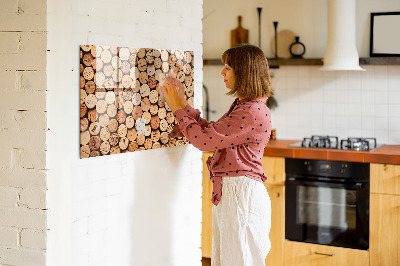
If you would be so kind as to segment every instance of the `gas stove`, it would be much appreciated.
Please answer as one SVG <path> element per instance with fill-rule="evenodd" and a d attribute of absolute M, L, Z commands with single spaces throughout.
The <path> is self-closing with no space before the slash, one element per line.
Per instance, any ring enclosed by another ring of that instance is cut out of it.
<path fill-rule="evenodd" d="M 314 135 L 310 137 L 306 137 L 300 142 L 288 146 L 296 147 L 309 148 L 336 149 L 345 150 L 366 151 L 370 151 L 377 148 L 378 146 L 375 138 L 350 137 L 346 139 L 339 140 L 338 136 L 324 136 Z"/>

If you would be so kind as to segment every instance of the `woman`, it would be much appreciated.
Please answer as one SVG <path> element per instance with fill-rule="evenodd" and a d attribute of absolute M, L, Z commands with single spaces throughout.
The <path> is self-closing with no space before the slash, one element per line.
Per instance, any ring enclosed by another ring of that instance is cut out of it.
<path fill-rule="evenodd" d="M 265 259 L 270 249 L 269 235 L 271 219 L 271 203 L 266 189 L 263 183 L 266 179 L 261 162 L 264 149 L 268 142 L 271 128 L 270 110 L 266 107 L 266 99 L 272 94 L 268 64 L 265 56 L 259 48 L 251 45 L 245 45 L 229 49 L 223 53 L 222 60 L 224 67 L 221 72 L 225 85 L 229 90 L 227 95 L 232 95 L 237 97 L 227 112 L 217 122 L 208 122 L 200 117 L 200 112 L 188 105 L 183 94 L 184 88 L 176 79 L 169 77 L 162 90 L 167 103 L 172 110 L 179 124 L 179 132 L 173 132 L 178 136 L 183 134 L 195 147 L 203 151 L 214 151 L 214 155 L 208 159 L 207 164 L 213 184 L 213 193 L 212 197 L 213 207 L 213 240 L 212 265 L 234 266 L 238 265 L 265 265 Z"/>

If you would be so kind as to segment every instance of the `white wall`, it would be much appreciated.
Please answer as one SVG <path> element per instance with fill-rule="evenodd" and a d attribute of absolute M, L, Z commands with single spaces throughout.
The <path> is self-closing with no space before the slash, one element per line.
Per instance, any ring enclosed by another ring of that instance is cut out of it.
<path fill-rule="evenodd" d="M 195 81 L 196 107 L 201 106 L 202 62 L 202 0 L 153 0 L 147 1 L 117 0 L 113 1 L 97 0 L 48 0 L 48 88 L 49 92 L 48 99 L 48 190 L 49 226 L 47 265 L 97 265 L 201 265 L 201 191 L 202 172 L 201 153 L 190 146 L 166 148 L 85 159 L 79 159 L 79 45 L 87 44 L 193 50 L 195 54 Z"/>
<path fill-rule="evenodd" d="M 340 138 L 355 137 L 376 137 L 380 144 L 400 144 L 400 66 L 389 66 L 367 65 L 364 72 L 341 71 L 337 72 L 321 72 L 318 66 L 282 66 L 278 69 L 272 69 L 274 91 L 279 107 L 272 112 L 272 124 L 277 130 L 277 137 L 283 139 L 300 139 L 314 135 L 336 135 Z M 243 27 L 250 29 L 250 43 L 257 45 L 258 17 L 256 7 L 261 6 L 265 11 L 262 22 L 269 24 L 261 27 L 265 29 L 276 19 L 283 25 L 281 29 L 291 29 L 302 38 L 307 48 L 306 57 L 323 57 L 326 44 L 326 16 L 320 15 L 326 12 L 327 1 L 291 1 L 287 0 L 278 2 L 266 1 L 243 2 L 239 1 L 229 2 L 233 7 L 231 12 L 226 1 L 213 1 L 205 0 L 204 7 L 203 32 L 204 36 L 204 58 L 219 58 L 223 51 L 229 47 L 230 43 L 229 31 L 236 27 L 236 16 L 243 15 Z M 387 0 L 378 2 L 357 0 L 357 47 L 361 57 L 369 57 L 369 12 L 400 11 L 400 1 Z M 227 110 L 233 99 L 224 95 L 226 90 L 220 73 L 222 66 L 204 66 L 204 82 L 210 93 L 210 109 L 217 112 L 210 115 L 210 120 L 216 120 Z M 270 32 L 263 33 L 262 50 L 269 56 L 273 55 L 266 41 L 273 37 L 273 27 L 270 25 Z"/>
<path fill-rule="evenodd" d="M 33 6 L 29 1 L 1 1 L 0 6 L 0 169 L 0 265 L 44 265 L 46 258 L 46 142 L 46 16 L 46 0 L 37 0 Z"/>

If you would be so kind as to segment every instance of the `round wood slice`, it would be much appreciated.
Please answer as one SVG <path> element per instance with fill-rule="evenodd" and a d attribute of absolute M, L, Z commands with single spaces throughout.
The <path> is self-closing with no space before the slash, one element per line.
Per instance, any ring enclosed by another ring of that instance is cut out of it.
<path fill-rule="evenodd" d="M 85 89 L 88 94 L 94 94 L 96 88 L 95 85 L 94 81 L 88 81 L 85 85 Z"/>
<path fill-rule="evenodd" d="M 83 51 L 85 52 L 89 52 L 91 50 L 92 46 L 90 45 L 82 45 L 80 46 Z"/>
<path fill-rule="evenodd" d="M 131 140 L 129 141 L 134 142 L 137 138 L 137 130 L 134 128 L 132 128 L 128 130 L 127 135 L 128 140 Z"/>
<path fill-rule="evenodd" d="M 109 121 L 108 128 L 110 132 L 116 132 L 118 128 L 118 123 L 116 119 L 112 119 Z"/>
<path fill-rule="evenodd" d="M 119 56 L 121 60 L 129 60 L 129 58 L 131 54 L 128 48 L 126 47 L 121 47 L 119 50 Z"/>
<path fill-rule="evenodd" d="M 97 88 L 104 88 L 105 78 L 106 80 L 104 73 L 102 72 L 96 72 L 96 81 L 95 81 Z"/>
<path fill-rule="evenodd" d="M 131 101 L 126 101 L 124 104 L 124 110 L 126 114 L 131 114 L 133 110 L 134 107 L 134 103 Z M 137 103 L 140 104 L 140 101 Z M 140 98 L 140 95 L 139 96 Z M 136 101 L 135 102 L 136 104 Z"/>
<path fill-rule="evenodd" d="M 115 117 L 117 113 L 118 109 L 115 104 L 110 104 L 107 108 L 107 115 L 110 117 Z"/>
<path fill-rule="evenodd" d="M 108 141 L 111 135 L 110 136 L 110 132 L 107 127 L 105 127 L 101 129 L 100 132 L 100 139 L 103 141 Z"/>
<path fill-rule="evenodd" d="M 148 112 L 143 112 L 142 117 L 143 118 L 147 121 L 144 123 L 149 124 L 151 120 L 151 114 Z"/>
<path fill-rule="evenodd" d="M 104 100 L 99 100 L 96 104 L 96 109 L 99 114 L 105 113 L 107 109 L 108 106 L 106 101 Z"/>
<path fill-rule="evenodd" d="M 169 134 L 166 132 L 162 132 L 160 136 L 160 140 L 162 144 L 168 144 L 169 140 Z"/>
<path fill-rule="evenodd" d="M 152 148 L 153 149 L 161 148 L 161 144 L 158 142 L 154 142 Z"/>
<path fill-rule="evenodd" d="M 150 93 L 149 97 L 150 103 L 153 103 L 154 104 L 158 102 L 159 96 L 158 92 L 155 90 L 151 90 Z"/>
<path fill-rule="evenodd" d="M 111 146 L 110 153 L 111 154 L 120 154 L 121 152 L 120 147 L 118 146 L 113 146 L 112 148 Z"/>
<path fill-rule="evenodd" d="M 146 136 L 145 138 L 145 135 L 138 135 L 137 138 L 137 144 L 140 146 L 144 144 Z"/>
<path fill-rule="evenodd" d="M 89 141 L 89 147 L 91 151 L 98 150 L 100 146 L 101 142 L 100 137 L 98 136 L 92 136 Z"/>
<path fill-rule="evenodd" d="M 82 75 L 85 79 L 86 80 L 92 80 L 94 77 L 94 71 L 92 67 L 85 67 L 83 71 Z"/>
<path fill-rule="evenodd" d="M 126 119 L 126 125 L 128 129 L 129 127 L 129 129 L 134 127 L 135 123 L 135 121 L 133 117 L 131 116 L 127 116 Z"/>
<path fill-rule="evenodd" d="M 139 80 L 141 84 L 143 84 L 147 85 L 148 80 L 148 76 L 147 72 L 140 72 L 139 76 Z"/>
<path fill-rule="evenodd" d="M 125 137 L 121 137 L 123 138 L 120 138 L 119 145 L 120 149 L 123 150 L 127 149 L 129 144 L 129 140 Z"/>
<path fill-rule="evenodd" d="M 107 141 L 103 141 L 100 146 L 100 151 L 102 155 L 107 155 L 110 151 L 111 147 L 109 142 Z"/>
<path fill-rule="evenodd" d="M 115 146 L 118 145 L 119 141 L 119 137 L 117 133 L 113 133 L 109 138 L 109 141 L 111 146 Z"/>
<path fill-rule="evenodd" d="M 161 134 L 159 130 L 154 130 L 153 132 L 152 130 L 151 137 L 152 142 L 158 142 L 161 136 Z"/>
<path fill-rule="evenodd" d="M 138 148 L 138 144 L 135 142 L 130 142 L 128 146 L 128 150 L 131 152 L 136 151 Z"/>
<path fill-rule="evenodd" d="M 150 110 L 149 110 L 151 115 L 154 116 L 158 114 L 158 105 L 154 104 L 150 106 Z"/>
<path fill-rule="evenodd" d="M 80 158 L 89 158 L 90 153 L 90 149 L 88 145 L 85 145 L 81 147 L 80 150 Z"/>
<path fill-rule="evenodd" d="M 158 129 L 160 125 L 160 120 L 158 116 L 153 116 L 152 118 L 151 116 L 151 120 L 150 124 L 152 129 Z"/>
<path fill-rule="evenodd" d="M 160 122 L 160 130 L 162 131 L 166 131 L 168 127 L 168 123 L 165 119 L 161 119 Z"/>
<path fill-rule="evenodd" d="M 91 123 L 89 127 L 89 131 L 91 135 L 98 135 L 100 131 L 100 126 L 98 122 L 94 122 L 92 123 Z"/>
<path fill-rule="evenodd" d="M 83 55 L 83 57 L 82 61 L 85 66 L 92 66 L 92 61 L 93 63 L 94 59 L 92 55 L 93 54 L 87 53 Z"/>
<path fill-rule="evenodd" d="M 86 116 L 87 112 L 87 108 L 85 103 L 82 103 L 80 106 L 80 117 L 82 118 Z"/>
<path fill-rule="evenodd" d="M 132 112 L 132 115 L 135 120 L 137 120 L 137 119 L 142 117 L 143 112 L 141 107 L 139 106 L 135 106 Z"/>
<path fill-rule="evenodd" d="M 125 88 L 132 88 L 133 86 L 133 82 L 134 82 L 132 78 L 128 75 L 124 75 L 123 77 L 122 75 L 122 87 Z"/>
<path fill-rule="evenodd" d="M 153 143 L 151 139 L 146 139 L 144 145 L 145 149 L 148 150 L 152 148 Z"/>
<path fill-rule="evenodd" d="M 126 118 L 126 114 L 124 110 L 119 110 L 117 113 L 117 120 L 119 124 L 123 124 L 125 122 Z"/>
<path fill-rule="evenodd" d="M 91 122 L 96 122 L 98 118 L 98 114 L 96 110 L 94 109 L 92 109 L 88 111 L 88 120 Z"/>
<path fill-rule="evenodd" d="M 85 117 L 83 118 L 81 118 L 80 121 L 80 131 L 82 132 L 87 130 L 89 125 L 89 122 L 87 118 Z"/>
<path fill-rule="evenodd" d="M 83 89 L 85 86 L 85 82 L 86 82 L 83 76 L 81 76 L 80 79 L 80 89 Z"/>
<path fill-rule="evenodd" d="M 83 131 L 85 132 L 81 132 L 80 135 L 80 143 L 81 145 L 85 145 L 89 143 L 90 139 L 90 135 L 89 131 Z"/>
<path fill-rule="evenodd" d="M 90 157 L 95 157 L 100 156 L 100 154 L 98 150 L 94 150 L 96 151 L 91 151 L 90 153 Z"/>

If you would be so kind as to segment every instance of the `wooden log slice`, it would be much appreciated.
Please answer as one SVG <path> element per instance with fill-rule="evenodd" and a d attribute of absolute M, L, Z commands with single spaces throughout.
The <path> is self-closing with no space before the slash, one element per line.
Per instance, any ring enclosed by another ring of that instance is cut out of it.
<path fill-rule="evenodd" d="M 155 58 L 154 62 L 154 66 L 156 69 L 160 69 L 162 65 L 162 61 L 161 58 Z"/>
<path fill-rule="evenodd" d="M 176 61 L 177 61 L 176 57 L 172 54 L 170 54 L 169 58 L 168 63 L 171 68 L 176 66 Z"/>
<path fill-rule="evenodd" d="M 135 106 L 132 112 L 132 115 L 135 120 L 137 120 L 137 119 L 142 117 L 143 112 L 141 107 L 139 106 Z"/>
<path fill-rule="evenodd" d="M 94 150 L 96 151 L 91 151 L 90 153 L 90 157 L 95 157 L 100 156 L 100 154 L 98 150 Z"/>
<path fill-rule="evenodd" d="M 101 52 L 100 57 L 101 61 L 105 64 L 107 64 L 111 63 L 112 55 L 109 49 L 105 49 Z"/>
<path fill-rule="evenodd" d="M 153 103 L 154 104 L 158 102 L 159 96 L 158 92 L 155 90 L 151 90 L 150 93 L 149 97 L 150 103 Z"/>
<path fill-rule="evenodd" d="M 109 142 L 111 146 L 117 146 L 119 142 L 119 137 L 117 133 L 113 133 L 109 138 Z"/>
<path fill-rule="evenodd" d="M 85 146 L 81 146 L 80 149 L 80 158 L 89 158 L 90 153 L 90 149 L 88 145 L 83 145 Z"/>
<path fill-rule="evenodd" d="M 96 87 L 94 81 L 88 81 L 85 85 L 85 89 L 86 93 L 90 94 L 94 94 Z"/>
<path fill-rule="evenodd" d="M 85 79 L 86 80 L 93 80 L 94 76 L 94 71 L 92 67 L 87 67 L 85 68 L 84 69 L 82 75 Z"/>
<path fill-rule="evenodd" d="M 145 134 L 143 134 L 147 137 L 149 137 L 151 134 L 151 126 L 149 125 L 145 125 Z"/>
<path fill-rule="evenodd" d="M 154 116 L 158 114 L 158 105 L 154 104 L 150 106 L 150 110 L 149 110 L 151 115 Z"/>
<path fill-rule="evenodd" d="M 157 80 L 156 80 L 155 76 L 149 76 L 148 81 L 148 83 L 147 83 L 150 88 L 152 89 L 156 88 L 157 84 Z"/>
<path fill-rule="evenodd" d="M 154 142 L 152 148 L 153 149 L 161 148 L 161 144 L 158 142 Z"/>
<path fill-rule="evenodd" d="M 110 132 L 116 132 L 118 128 L 118 123 L 116 119 L 112 119 L 109 121 L 108 128 Z"/>
<path fill-rule="evenodd" d="M 83 145 L 87 145 L 89 143 L 90 139 L 90 135 L 89 131 L 83 131 L 85 132 L 81 132 L 80 135 L 80 144 Z"/>
<path fill-rule="evenodd" d="M 111 117 L 115 117 L 117 113 L 118 109 L 115 104 L 110 104 L 107 108 L 107 114 L 111 119 Z"/>
<path fill-rule="evenodd" d="M 118 146 L 113 146 L 112 148 L 111 146 L 110 153 L 111 154 L 120 154 L 121 152 L 120 147 Z"/>
<path fill-rule="evenodd" d="M 96 72 L 96 81 L 95 81 L 97 88 L 104 88 L 104 84 L 106 79 L 105 74 L 102 72 Z"/>
<path fill-rule="evenodd" d="M 105 127 L 101 129 L 100 132 L 100 138 L 104 143 L 104 141 L 108 141 L 111 135 L 110 132 L 107 127 Z"/>
<path fill-rule="evenodd" d="M 118 84 L 122 82 L 122 79 L 123 75 L 121 70 L 117 69 L 115 69 L 112 74 L 112 78 L 116 85 L 117 84 Z"/>
<path fill-rule="evenodd" d="M 134 106 L 134 103 L 131 101 L 126 101 L 124 104 L 124 110 L 126 114 L 131 114 L 133 110 Z M 140 102 L 139 100 L 138 105 Z M 140 98 L 140 95 L 139 96 Z"/>
<path fill-rule="evenodd" d="M 127 133 L 127 129 L 128 130 L 125 124 L 120 124 L 118 127 L 117 134 L 118 134 L 120 138 L 126 137 Z"/>
<path fill-rule="evenodd" d="M 138 65 L 137 67 L 140 72 L 142 72 L 146 71 L 147 67 L 147 63 L 145 59 L 139 59 L 138 61 Z"/>
<path fill-rule="evenodd" d="M 139 80 L 141 84 L 145 84 L 147 85 L 148 80 L 148 76 L 147 72 L 143 71 L 144 72 L 140 72 L 139 76 Z"/>
<path fill-rule="evenodd" d="M 111 46 L 110 49 L 111 54 L 114 56 L 118 54 L 119 48 L 120 47 Z"/>
<path fill-rule="evenodd" d="M 159 97 L 158 104 L 158 105 L 160 108 L 165 107 L 165 103 L 166 102 L 162 101 L 161 97 Z"/>
<path fill-rule="evenodd" d="M 162 73 L 168 73 L 170 69 L 170 67 L 168 63 L 169 62 L 163 62 L 161 70 L 164 72 Z"/>
<path fill-rule="evenodd" d="M 103 155 L 107 155 L 110 151 L 111 147 L 109 142 L 107 141 L 103 141 L 100 146 L 100 153 Z"/>
<path fill-rule="evenodd" d="M 90 49 L 91 55 L 94 57 L 92 58 L 96 58 L 97 52 L 97 46 L 95 45 L 91 45 L 91 51 Z"/>
<path fill-rule="evenodd" d="M 142 110 L 146 112 L 150 110 L 151 103 L 150 102 L 149 98 L 143 98 L 140 105 L 141 105 L 142 109 Z"/>
<path fill-rule="evenodd" d="M 128 75 L 123 75 L 122 78 L 122 87 L 125 88 L 133 88 L 133 82 L 134 82 L 132 78 Z"/>
<path fill-rule="evenodd" d="M 134 127 L 135 123 L 135 121 L 133 117 L 131 116 L 127 116 L 126 119 L 126 125 L 128 129 L 129 127 L 129 129 Z"/>
<path fill-rule="evenodd" d="M 159 130 L 153 130 L 151 133 L 151 138 L 152 142 L 158 142 L 160 138 L 161 134 Z"/>
<path fill-rule="evenodd" d="M 176 63 L 176 67 L 181 71 L 183 71 L 183 67 L 184 63 L 183 64 L 182 60 L 177 60 Z"/>
<path fill-rule="evenodd" d="M 161 58 L 163 62 L 168 61 L 169 57 L 169 54 L 167 50 L 162 50 L 161 53 Z"/>
<path fill-rule="evenodd" d="M 105 101 L 108 103 L 106 104 L 112 105 L 110 104 L 115 104 L 116 98 L 116 93 L 113 91 L 107 91 L 105 97 Z"/>
<path fill-rule="evenodd" d="M 184 51 L 180 50 L 176 50 L 175 53 L 176 58 L 180 60 L 184 59 L 183 58 Z"/>
<path fill-rule="evenodd" d="M 146 150 L 150 150 L 152 147 L 153 143 L 151 139 L 146 139 L 144 145 L 144 146 Z"/>
<path fill-rule="evenodd" d="M 160 122 L 160 126 L 159 126 L 161 131 L 166 131 L 168 127 L 168 123 L 165 119 L 161 119 Z"/>
<path fill-rule="evenodd" d="M 148 97 L 150 93 L 150 89 L 148 85 L 147 84 L 143 84 L 140 88 L 140 93 L 141 97 Z"/>
<path fill-rule="evenodd" d="M 129 140 L 125 137 L 121 137 L 123 138 L 120 138 L 119 145 L 120 149 L 123 150 L 127 149 L 129 144 Z"/>
<path fill-rule="evenodd" d="M 99 116 L 99 125 L 104 128 L 104 127 L 108 127 L 109 121 L 110 119 L 108 115 L 107 114 L 103 114 Z"/>
<path fill-rule="evenodd" d="M 121 60 L 129 60 L 131 53 L 127 47 L 121 47 L 119 50 L 119 56 Z"/>
<path fill-rule="evenodd" d="M 143 112 L 142 117 L 143 118 L 146 120 L 145 124 L 149 124 L 151 120 L 151 114 L 148 112 Z"/>
<path fill-rule="evenodd" d="M 82 89 L 80 89 L 80 102 L 81 104 L 85 102 L 87 95 L 86 91 Z"/>
<path fill-rule="evenodd" d="M 194 105 L 194 97 L 190 97 L 187 101 L 189 105 L 193 107 Z"/>
<path fill-rule="evenodd" d="M 130 128 L 132 129 L 128 129 L 127 136 L 128 140 L 132 142 L 134 142 L 137 138 L 137 130 L 134 128 Z"/>
<path fill-rule="evenodd" d="M 161 71 L 163 70 L 157 69 L 155 73 L 155 77 L 157 81 L 160 81 L 164 76 L 165 78 L 165 74 Z"/>
<path fill-rule="evenodd" d="M 184 82 L 185 79 L 185 75 L 183 71 L 182 70 L 177 73 L 177 78 L 181 83 Z"/>
<path fill-rule="evenodd" d="M 91 50 L 92 46 L 90 45 L 80 45 L 80 48 L 85 52 L 89 52 Z"/>
<path fill-rule="evenodd" d="M 99 114 L 105 113 L 107 109 L 108 106 L 106 101 L 104 100 L 99 100 L 96 104 L 96 109 Z"/>
<path fill-rule="evenodd" d="M 184 82 L 187 88 L 188 87 L 193 85 L 193 80 L 191 76 L 186 76 Z"/>
<path fill-rule="evenodd" d="M 161 107 L 162 108 L 158 108 L 158 112 L 157 114 L 160 119 L 165 119 L 167 114 L 167 112 L 165 108 Z"/>
<path fill-rule="evenodd" d="M 151 116 L 151 120 L 150 124 L 152 129 L 158 129 L 160 125 L 160 120 L 158 116 L 153 116 L 152 118 Z"/>
<path fill-rule="evenodd" d="M 191 63 L 192 61 L 192 53 L 188 51 L 184 52 L 184 61 L 187 63 Z"/>
<path fill-rule="evenodd" d="M 96 88 L 95 92 L 94 93 L 97 99 L 104 99 L 106 95 L 106 90 L 103 88 Z"/>
<path fill-rule="evenodd" d="M 83 89 L 85 86 L 86 82 L 83 76 L 81 76 L 80 79 L 80 89 Z"/>
<path fill-rule="evenodd" d="M 191 71 L 191 65 L 187 63 L 185 65 L 184 63 L 183 70 L 186 75 L 190 75 Z"/>
<path fill-rule="evenodd" d="M 83 55 L 83 57 L 82 61 L 85 66 L 92 66 L 92 61 L 93 63 L 94 59 L 92 55 L 93 54 L 87 53 Z"/>
<path fill-rule="evenodd" d="M 155 74 L 155 72 L 156 70 L 154 65 L 148 65 L 147 70 L 147 71 L 148 76 L 154 76 Z"/>
<path fill-rule="evenodd" d="M 148 52 L 145 57 L 146 60 L 149 65 L 153 64 L 154 62 L 154 57 L 152 52 Z"/>
<path fill-rule="evenodd" d="M 176 146 L 182 146 L 186 144 L 187 143 L 183 140 L 177 140 L 176 142 Z"/>
<path fill-rule="evenodd" d="M 98 136 L 92 136 L 89 141 L 89 147 L 91 151 L 98 150 L 100 146 L 101 142 L 100 137 Z"/>
<path fill-rule="evenodd" d="M 94 122 L 96 122 L 98 118 L 98 114 L 96 110 L 94 109 L 92 109 L 88 111 L 88 116 L 87 116 L 89 121 L 93 123 Z"/>
<path fill-rule="evenodd" d="M 107 64 L 103 66 L 103 72 L 106 77 L 111 77 L 113 73 L 114 69 L 111 64 Z"/>
<path fill-rule="evenodd" d="M 137 138 L 137 143 L 140 147 L 141 146 L 144 144 L 146 138 L 144 134 L 142 135 L 138 135 Z"/>
<path fill-rule="evenodd" d="M 93 66 L 96 71 L 97 74 L 98 71 L 102 71 L 102 69 L 104 65 L 103 61 L 101 60 L 96 60 L 95 58 L 94 62 L 96 63 L 91 63 L 95 65 Z"/>
<path fill-rule="evenodd" d="M 175 119 L 175 118 L 172 112 L 168 112 L 166 118 L 166 119 L 168 123 L 169 124 L 170 124 L 174 123 Z"/>
<path fill-rule="evenodd" d="M 89 127 L 89 131 L 91 135 L 98 135 L 100 131 L 100 126 L 98 122 L 94 122 L 92 123 L 91 123 Z"/>
<path fill-rule="evenodd" d="M 169 138 L 169 140 L 168 144 L 170 147 L 175 146 L 176 146 L 176 141 L 178 141 L 174 138 Z"/>
<path fill-rule="evenodd" d="M 83 132 L 87 130 L 89 125 L 89 122 L 87 118 L 85 117 L 83 118 L 81 118 L 80 121 L 80 131 Z"/>
<path fill-rule="evenodd" d="M 144 48 L 140 48 L 137 53 L 137 57 L 142 58 L 144 58 L 146 54 L 146 52 Z"/>
<path fill-rule="evenodd" d="M 168 144 L 169 140 L 169 134 L 166 132 L 162 132 L 160 135 L 160 140 L 162 144 Z"/>
<path fill-rule="evenodd" d="M 136 65 L 137 61 L 136 60 L 137 58 L 136 53 L 132 53 L 129 58 L 128 61 L 129 63 L 132 67 Z"/>
<path fill-rule="evenodd" d="M 125 123 L 126 118 L 126 114 L 124 110 L 119 110 L 117 113 L 117 117 L 116 117 L 119 124 L 121 124 Z"/>
<path fill-rule="evenodd" d="M 192 97 L 194 93 L 194 89 L 193 86 L 188 86 L 185 91 L 185 93 L 188 97 Z"/>
<path fill-rule="evenodd" d="M 80 106 L 80 116 L 81 118 L 86 116 L 88 108 L 87 110 L 87 108 L 85 103 L 82 103 Z"/>
<path fill-rule="evenodd" d="M 136 151 L 138 148 L 138 144 L 135 142 L 130 142 L 128 146 L 128 150 L 131 152 Z"/>

